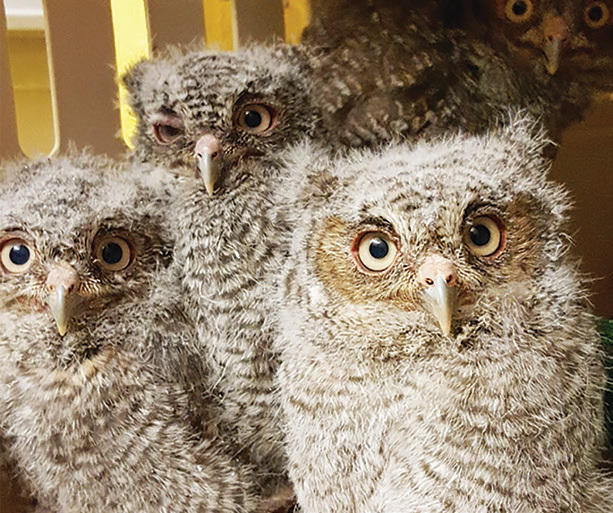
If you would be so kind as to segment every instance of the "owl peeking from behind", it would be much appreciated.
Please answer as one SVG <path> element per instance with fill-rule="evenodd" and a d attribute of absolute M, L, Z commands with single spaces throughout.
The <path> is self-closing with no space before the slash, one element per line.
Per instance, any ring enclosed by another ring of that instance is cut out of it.
<path fill-rule="evenodd" d="M 501 0 L 489 1 L 473 0 L 476 17 L 486 25 L 493 46 L 507 55 L 521 69 L 530 70 L 544 78 L 558 76 L 575 79 L 580 83 L 590 80 L 600 84 L 603 90 L 613 88 L 613 3 L 609 0 Z"/>
<path fill-rule="evenodd" d="M 413 141 L 425 136 L 439 136 L 454 128 L 479 134 L 489 129 L 492 121 L 509 107 L 526 109 L 546 126 L 549 138 L 558 141 L 564 129 L 579 120 L 598 94 L 613 91 L 613 5 L 610 0 L 439 0 L 429 2 L 415 0 L 330 0 L 314 10 L 313 20 L 305 31 L 302 45 L 312 57 L 314 99 L 322 112 L 323 122 L 332 142 L 338 141 L 343 146 L 373 146 L 399 137 Z"/>

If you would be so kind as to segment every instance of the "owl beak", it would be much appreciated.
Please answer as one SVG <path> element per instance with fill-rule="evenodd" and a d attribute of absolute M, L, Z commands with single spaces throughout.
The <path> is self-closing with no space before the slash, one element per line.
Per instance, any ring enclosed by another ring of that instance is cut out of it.
<path fill-rule="evenodd" d="M 439 255 L 434 255 L 427 258 L 418 270 L 417 276 L 418 282 L 424 286 L 423 295 L 425 308 L 436 318 L 440 326 L 442 332 L 446 337 L 451 331 L 452 316 L 455 310 L 457 295 L 457 273 L 452 262 Z"/>
<path fill-rule="evenodd" d="M 560 65 L 563 46 L 568 37 L 569 29 L 567 24 L 561 16 L 553 16 L 544 20 L 542 27 L 545 42 L 543 48 L 546 60 L 545 66 L 547 71 L 550 75 L 554 75 L 558 70 Z"/>
<path fill-rule="evenodd" d="M 555 75 L 559 68 L 560 64 L 561 57 L 562 41 L 555 39 L 557 40 L 547 41 L 544 46 L 544 51 L 546 59 L 545 66 L 547 71 L 551 76 Z"/>
<path fill-rule="evenodd" d="M 68 265 L 58 264 L 51 269 L 46 282 L 46 286 L 49 291 L 46 301 L 55 320 L 59 334 L 62 336 L 66 335 L 68 325 L 70 321 L 80 309 L 84 299 L 76 293 L 79 286 L 79 276 L 75 269 Z"/>
<path fill-rule="evenodd" d="M 211 134 L 206 134 L 197 141 L 195 148 L 195 156 L 203 183 L 209 196 L 213 196 L 220 176 L 220 169 L 221 147 L 219 140 Z"/>

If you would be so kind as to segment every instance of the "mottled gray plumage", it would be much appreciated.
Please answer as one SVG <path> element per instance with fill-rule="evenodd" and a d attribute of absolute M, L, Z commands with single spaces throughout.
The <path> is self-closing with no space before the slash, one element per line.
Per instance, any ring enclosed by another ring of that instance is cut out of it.
<path fill-rule="evenodd" d="M 322 111 L 323 124 L 332 139 L 342 145 L 358 146 L 371 145 L 400 136 L 410 139 L 441 134 L 454 127 L 478 133 L 489 128 L 491 119 L 507 106 L 527 109 L 545 123 L 551 137 L 558 138 L 565 127 L 581 118 L 597 91 L 613 91 L 613 4 L 607 0 L 479 0 L 423 2 L 419 0 L 333 0 L 315 8 L 313 21 L 304 33 L 303 43 L 312 55 L 314 101 Z"/>
<path fill-rule="evenodd" d="M 138 120 L 135 157 L 145 161 L 157 162 L 178 175 L 175 204 L 172 211 L 178 237 L 176 255 L 184 277 L 184 291 L 189 312 L 197 323 L 202 350 L 209 356 L 213 369 L 212 383 L 221 396 L 223 407 L 222 421 L 245 461 L 254 463 L 261 473 L 262 486 L 273 492 L 285 478 L 285 464 L 278 418 L 278 406 L 273 381 L 278 362 L 270 345 L 277 328 L 273 321 L 271 300 L 288 230 L 271 201 L 280 174 L 278 154 L 282 149 L 304 137 L 312 137 L 317 125 L 317 116 L 309 98 L 309 85 L 301 58 L 293 48 L 279 45 L 270 47 L 253 47 L 233 53 L 191 52 L 180 57 L 155 59 L 138 64 L 125 79 Z M 207 156 L 215 166 L 217 177 L 213 187 L 203 179 L 208 164 L 202 164 L 198 146 L 207 141 L 213 141 L 215 152 L 209 143 Z"/>
<path fill-rule="evenodd" d="M 394 146 L 375 152 L 362 150 L 335 161 L 304 146 L 287 161 L 297 174 L 283 189 L 282 199 L 296 206 L 296 226 L 280 298 L 282 337 L 278 340 L 282 359 L 279 373 L 291 474 L 304 513 L 569 512 L 607 512 L 613 510 L 613 482 L 597 470 L 603 439 L 603 390 L 605 383 L 598 338 L 580 275 L 569 253 L 569 238 L 565 231 L 569 199 L 561 187 L 546 181 L 547 163 L 542 157 L 545 142 L 526 121 L 516 120 L 506 130 L 481 136 L 462 135 L 410 147 Z"/>
<path fill-rule="evenodd" d="M 13 467 L 41 506 L 57 512 L 173 512 L 254 511 L 245 469 L 228 456 L 213 430 L 214 400 L 204 394 L 204 369 L 194 348 L 195 331 L 183 312 L 178 281 L 171 276 L 172 236 L 166 222 L 168 197 L 159 178 L 136 169 L 122 171 L 110 161 L 84 155 L 12 165 L 0 189 L 0 436 Z"/>

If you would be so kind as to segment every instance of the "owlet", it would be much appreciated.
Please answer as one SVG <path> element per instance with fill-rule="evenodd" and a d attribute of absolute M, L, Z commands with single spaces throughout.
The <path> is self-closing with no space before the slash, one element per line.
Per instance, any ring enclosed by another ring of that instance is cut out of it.
<path fill-rule="evenodd" d="M 603 441 L 603 393 L 605 377 L 599 351 L 599 339 L 586 297 L 586 289 L 568 250 L 571 241 L 565 231 L 569 201 L 562 188 L 546 180 L 547 162 L 541 156 L 546 142 L 526 120 L 514 119 L 507 128 L 480 136 L 461 135 L 414 146 L 393 146 L 377 151 L 357 151 L 344 158 L 331 159 L 302 147 L 288 163 L 307 178 L 285 184 L 283 197 L 295 206 L 295 231 L 283 279 L 279 308 L 281 321 L 279 385 L 285 417 L 286 445 L 299 504 L 305 513 L 362 512 L 413 513 L 613 511 L 613 482 L 597 469 Z"/>
<path fill-rule="evenodd" d="M 545 124 L 550 137 L 558 139 L 563 129 L 580 119 L 597 92 L 613 90 L 613 6 L 609 0 L 439 0 L 432 2 L 417 0 L 332 0 L 315 8 L 313 21 L 303 35 L 303 46 L 312 57 L 314 102 L 322 109 L 323 124 L 331 140 L 341 146 L 370 146 L 399 137 L 411 140 L 445 133 L 451 128 L 479 133 L 487 130 L 500 112 L 508 107 L 527 109 Z"/>
<path fill-rule="evenodd" d="M 271 346 L 277 329 L 272 315 L 275 304 L 272 298 L 288 232 L 287 226 L 271 199 L 281 173 L 281 151 L 286 147 L 317 132 L 318 115 L 310 101 L 310 90 L 302 57 L 291 47 L 279 45 L 270 47 L 253 47 L 232 53 L 194 52 L 141 62 L 124 78 L 138 119 L 138 133 L 135 139 L 134 158 L 157 163 L 177 175 L 176 200 L 171 214 L 177 235 L 176 255 L 181 274 L 188 311 L 196 323 L 202 351 L 208 355 L 213 369 L 211 384 L 220 395 L 223 406 L 222 419 L 244 460 L 254 464 L 261 473 L 262 486 L 274 490 L 285 477 L 285 463 L 274 382 L 278 359 Z"/>
<path fill-rule="evenodd" d="M 54 511 L 105 512 L 173 512 L 254 511 L 247 479 L 218 438 L 196 429 L 190 404 L 193 391 L 176 375 L 177 367 L 192 365 L 195 332 L 183 312 L 178 284 L 171 275 L 172 235 L 165 220 L 168 198 L 163 185 L 152 173 L 121 169 L 106 159 L 77 155 L 12 166 L 0 187 L 0 431 L 4 452 L 40 505 Z M 202 396 L 200 409 L 215 407 L 212 399 Z"/>

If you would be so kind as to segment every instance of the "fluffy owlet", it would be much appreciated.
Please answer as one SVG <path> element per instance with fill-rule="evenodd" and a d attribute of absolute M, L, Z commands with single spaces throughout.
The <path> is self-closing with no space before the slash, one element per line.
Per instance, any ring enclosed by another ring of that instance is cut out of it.
<path fill-rule="evenodd" d="M 315 156 L 303 148 L 287 163 L 303 173 L 305 180 L 287 184 L 285 197 L 296 206 L 296 228 L 287 264 L 280 306 L 282 335 L 279 341 L 282 361 L 279 371 L 290 473 L 304 513 L 361 512 L 415 513 L 472 512 L 607 512 L 613 510 L 613 482 L 596 469 L 602 447 L 604 373 L 599 352 L 599 339 L 586 301 L 586 291 L 568 252 L 569 240 L 564 230 L 569 200 L 560 187 L 546 181 L 547 165 L 540 155 L 545 145 L 526 122 L 516 121 L 510 129 L 481 136 L 461 136 L 411 147 L 395 146 L 377 152 L 361 151 L 338 160 Z"/>
<path fill-rule="evenodd" d="M 342 145 L 359 146 L 370 145 L 399 136 L 410 139 L 444 133 L 452 127 L 476 133 L 486 130 L 503 107 L 525 108 L 544 122 L 551 137 L 558 138 L 562 129 L 581 118 L 596 91 L 613 91 L 613 6 L 609 0 L 479 0 L 423 2 L 419 0 L 335 0 L 315 9 L 315 18 L 305 32 L 303 42 L 312 55 L 314 100 L 322 110 L 323 122 L 331 138 Z"/>
<path fill-rule="evenodd" d="M 13 166 L 0 188 L 0 437 L 9 460 L 39 504 L 54 511 L 105 512 L 174 512 L 253 511 L 253 506 L 244 477 L 217 439 L 193 426 L 189 382 L 177 376 L 177 369 L 194 366 L 194 333 L 181 307 L 179 286 L 174 286 L 171 273 L 172 235 L 164 218 L 168 202 L 161 183 L 150 174 L 122 171 L 106 159 L 75 156 Z M 200 409 L 213 408 L 213 400 L 200 396 Z M 190 386 L 199 388 L 196 378 Z"/>
<path fill-rule="evenodd" d="M 314 133 L 318 117 L 310 101 L 309 85 L 301 58 L 292 47 L 274 46 L 269 48 L 255 47 L 232 53 L 196 52 L 139 63 L 125 78 L 138 119 L 135 158 L 158 163 L 177 175 L 176 199 L 172 214 L 178 236 L 176 255 L 183 278 L 184 292 L 189 312 L 197 324 L 202 351 L 209 356 L 213 370 L 212 383 L 221 397 L 223 408 L 222 420 L 243 457 L 256 465 L 262 475 L 262 483 L 272 480 L 271 490 L 285 474 L 285 462 L 278 419 L 278 405 L 273 382 L 278 360 L 270 345 L 277 329 L 271 315 L 274 303 L 271 299 L 288 230 L 271 201 L 280 172 L 278 153 L 287 146 Z"/>

